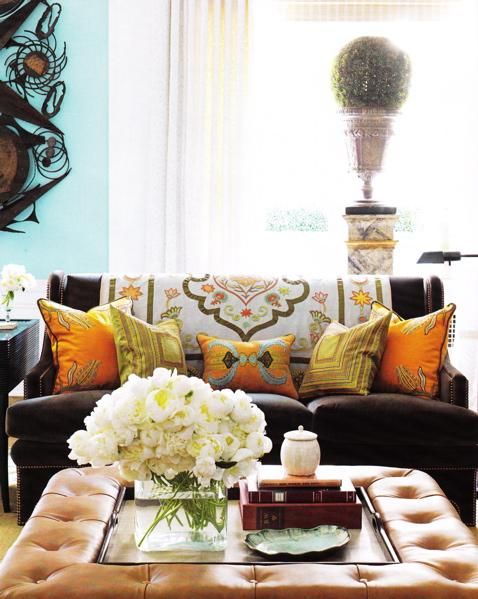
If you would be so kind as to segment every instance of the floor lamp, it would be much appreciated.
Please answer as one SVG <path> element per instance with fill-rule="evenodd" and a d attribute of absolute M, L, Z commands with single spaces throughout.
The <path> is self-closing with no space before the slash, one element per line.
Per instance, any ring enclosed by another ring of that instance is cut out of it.
<path fill-rule="evenodd" d="M 450 266 L 452 261 L 458 261 L 466 257 L 478 257 L 478 254 L 461 254 L 461 252 L 453 251 L 436 251 L 432 252 L 424 252 L 420 257 L 416 263 L 424 263 L 439 264 L 447 262 Z"/>

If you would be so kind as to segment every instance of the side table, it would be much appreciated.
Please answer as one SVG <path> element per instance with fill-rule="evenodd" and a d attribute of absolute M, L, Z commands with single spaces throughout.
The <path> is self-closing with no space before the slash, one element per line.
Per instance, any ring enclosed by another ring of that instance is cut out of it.
<path fill-rule="evenodd" d="M 39 324 L 37 319 L 30 320 L 17 320 L 17 327 L 12 330 L 0 331 L 0 479 L 3 508 L 6 513 L 10 511 L 8 479 L 8 439 L 5 429 L 5 417 L 8 406 L 8 394 L 13 389 L 23 380 L 27 372 L 34 366 L 38 359 L 39 347 Z"/>

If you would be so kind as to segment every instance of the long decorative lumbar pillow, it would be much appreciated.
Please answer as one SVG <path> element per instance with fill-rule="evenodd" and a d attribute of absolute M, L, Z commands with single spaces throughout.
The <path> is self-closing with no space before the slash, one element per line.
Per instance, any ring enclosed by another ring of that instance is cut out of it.
<path fill-rule="evenodd" d="M 289 335 L 267 340 L 257 340 L 245 342 L 222 339 L 198 333 L 197 337 L 204 359 L 204 368 L 203 379 L 217 389 L 224 388 L 241 389 L 247 392 L 256 392 L 281 394 L 296 399 L 298 395 L 294 385 L 289 367 L 291 347 L 295 340 L 295 335 Z"/>

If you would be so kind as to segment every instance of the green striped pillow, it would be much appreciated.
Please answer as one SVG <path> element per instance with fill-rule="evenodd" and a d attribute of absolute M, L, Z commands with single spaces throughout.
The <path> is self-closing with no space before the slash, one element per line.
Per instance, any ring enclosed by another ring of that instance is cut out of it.
<path fill-rule="evenodd" d="M 155 325 L 149 324 L 133 316 L 126 314 L 111 305 L 110 312 L 116 349 L 119 374 L 122 385 L 126 382 L 130 374 L 135 374 L 141 377 L 151 376 L 155 368 L 162 367 L 170 369 L 176 369 L 179 374 L 187 374 L 186 362 L 179 334 L 179 326 L 176 320 L 170 319 L 162 321 Z"/>
<path fill-rule="evenodd" d="M 350 329 L 336 322 L 331 323 L 317 343 L 313 351 L 308 368 L 305 373 L 299 392 L 299 398 L 311 398 L 328 394 L 356 394 L 365 395 L 369 394 L 386 345 L 391 312 L 373 321 L 369 321 L 355 326 Z"/>

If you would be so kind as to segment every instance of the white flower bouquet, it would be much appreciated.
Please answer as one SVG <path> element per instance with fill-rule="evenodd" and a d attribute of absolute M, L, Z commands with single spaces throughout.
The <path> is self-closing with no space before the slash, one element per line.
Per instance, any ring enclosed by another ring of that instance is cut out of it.
<path fill-rule="evenodd" d="M 24 266 L 15 264 L 7 264 L 2 269 L 0 277 L 0 293 L 2 297 L 2 304 L 9 308 L 10 304 L 14 301 L 15 293 L 33 288 L 36 279 L 29 273 L 27 273 Z"/>
<path fill-rule="evenodd" d="M 209 514 L 190 501 L 187 509 L 181 498 L 186 489 L 212 488 L 220 482 L 229 487 L 254 471 L 258 459 L 271 450 L 273 444 L 265 434 L 266 423 L 263 413 L 243 391 L 219 390 L 213 391 L 209 384 L 198 378 L 181 375 L 159 367 L 150 378 L 141 378 L 133 374 L 122 387 L 102 397 L 91 414 L 85 420 L 86 430 L 78 430 L 67 440 L 72 453 L 68 456 L 82 465 L 88 463 L 98 467 L 117 462 L 121 473 L 127 480 L 144 481 L 152 480 L 159 485 L 170 485 L 169 501 L 160 507 L 154 520 L 139 545 L 161 520 L 166 519 L 170 525 L 179 515 L 180 509 L 186 512 L 186 518 L 193 529 L 198 529 L 212 521 L 218 529 L 225 523 L 217 523 L 214 510 Z"/>

